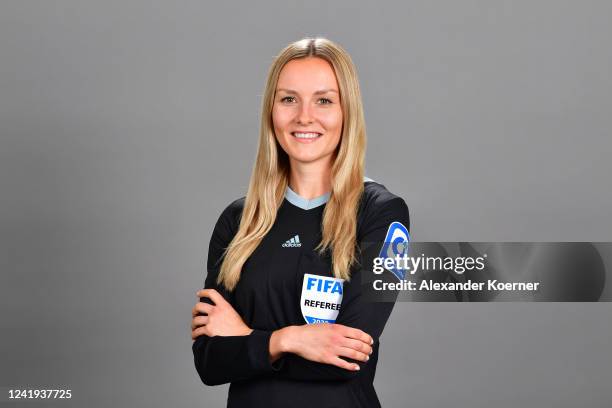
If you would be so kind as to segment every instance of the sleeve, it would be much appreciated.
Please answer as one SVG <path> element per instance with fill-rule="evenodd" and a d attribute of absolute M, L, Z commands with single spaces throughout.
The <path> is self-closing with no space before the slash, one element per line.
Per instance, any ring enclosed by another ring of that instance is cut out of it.
<path fill-rule="evenodd" d="M 216 336 L 210 337 L 203 335 L 198 337 L 192 345 L 195 367 L 203 383 L 207 385 L 216 385 L 248 379 L 254 376 L 263 375 L 274 371 L 269 359 L 269 341 L 272 331 L 254 330 L 251 334 L 246 336 Z M 229 209 L 231 205 L 220 217 L 215 227 L 210 241 L 207 265 L 208 272 L 204 287 L 216 289 L 230 304 L 235 305 L 232 294 L 216 283 L 223 257 L 224 251 L 235 234 L 237 228 L 237 224 Z M 213 303 L 207 298 L 200 298 L 200 302 Z"/>
<path fill-rule="evenodd" d="M 383 204 L 364 222 L 363 231 L 360 238 L 360 250 L 358 254 L 359 264 L 353 271 L 350 282 L 345 283 L 342 305 L 336 323 L 360 329 L 372 336 L 374 340 L 372 356 L 368 362 L 355 361 L 351 359 L 346 360 L 360 365 L 360 370 L 354 371 L 348 370 L 332 365 L 307 360 L 295 354 L 286 354 L 274 363 L 274 368 L 279 371 L 273 375 L 296 380 L 319 381 L 335 381 L 352 379 L 360 375 L 367 364 L 376 364 L 378 355 L 379 339 L 391 313 L 398 293 L 386 294 L 384 300 L 377 294 L 372 295 L 371 282 L 374 276 L 372 272 L 373 258 L 378 256 L 384 243 L 390 225 L 395 222 L 399 222 L 409 231 L 410 225 L 408 208 L 403 199 L 396 197 Z M 382 275 L 376 275 L 376 279 L 382 278 L 390 282 L 396 279 L 391 273 L 386 272 Z"/>

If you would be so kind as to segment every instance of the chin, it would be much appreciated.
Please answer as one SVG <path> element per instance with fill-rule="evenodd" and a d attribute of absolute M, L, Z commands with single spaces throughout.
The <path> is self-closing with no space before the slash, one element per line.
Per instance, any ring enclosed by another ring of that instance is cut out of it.
<path fill-rule="evenodd" d="M 321 144 L 317 145 L 317 142 L 322 142 L 322 140 L 312 143 L 301 143 L 294 140 L 291 135 L 290 138 L 286 138 L 281 145 L 283 149 L 292 161 L 306 164 L 328 159 L 330 155 L 333 155 L 333 148 L 325 144 Z"/>
<path fill-rule="evenodd" d="M 304 152 L 292 152 L 287 155 L 293 160 L 297 162 L 306 164 L 328 159 L 331 154 L 319 153 L 304 154 Z"/>
<path fill-rule="evenodd" d="M 323 158 L 321 157 L 323 156 L 315 155 L 303 155 L 297 154 L 299 155 L 293 155 L 289 154 L 289 157 L 293 160 L 300 163 L 310 163 L 315 162 Z"/>

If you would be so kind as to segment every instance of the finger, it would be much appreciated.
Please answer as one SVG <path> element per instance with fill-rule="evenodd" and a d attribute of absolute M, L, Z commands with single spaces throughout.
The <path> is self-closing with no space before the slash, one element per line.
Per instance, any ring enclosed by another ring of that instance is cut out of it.
<path fill-rule="evenodd" d="M 196 316 L 202 313 L 207 313 L 205 314 L 211 313 L 214 309 L 215 306 L 207 303 L 202 302 L 198 302 L 194 307 L 192 310 L 192 316 Z"/>
<path fill-rule="evenodd" d="M 368 334 L 359 329 L 350 327 L 349 326 L 339 325 L 343 328 L 342 333 L 345 337 L 353 338 L 359 340 L 369 345 L 373 345 L 374 341 L 372 337 Z"/>
<path fill-rule="evenodd" d="M 339 357 L 337 357 L 331 361 L 331 364 L 347 370 L 354 371 L 356 371 L 360 369 L 359 365 L 354 363 L 350 363 L 343 359 Z"/>
<path fill-rule="evenodd" d="M 203 289 L 199 289 L 196 293 L 196 297 L 200 298 L 205 297 L 205 289 L 201 288 Z"/>
<path fill-rule="evenodd" d="M 192 316 L 196 316 L 202 313 L 210 314 L 214 309 L 215 306 L 208 304 L 209 303 L 198 302 L 194 307 L 192 310 Z"/>
<path fill-rule="evenodd" d="M 354 360 L 359 361 L 365 362 L 369 360 L 369 355 L 356 350 L 352 348 L 342 347 L 338 347 L 336 350 L 337 355 L 340 356 L 349 358 Z"/>
<path fill-rule="evenodd" d="M 207 336 L 208 334 L 207 326 L 203 326 L 191 331 L 192 332 L 192 339 L 196 340 L 195 339 L 200 336 L 205 335 Z"/>
<path fill-rule="evenodd" d="M 196 329 L 198 327 L 208 324 L 208 322 L 209 316 L 196 316 L 192 319 L 191 326 L 192 330 Z"/>
<path fill-rule="evenodd" d="M 203 289 L 197 292 L 200 294 L 200 297 L 206 297 L 213 301 L 216 305 L 222 304 L 226 302 L 222 295 L 217 291 L 214 289 Z"/>
<path fill-rule="evenodd" d="M 352 339 L 347 337 L 344 337 L 341 342 L 340 346 L 344 347 L 351 348 L 367 355 L 371 355 L 373 350 L 371 345 L 365 343 L 359 340 Z"/>

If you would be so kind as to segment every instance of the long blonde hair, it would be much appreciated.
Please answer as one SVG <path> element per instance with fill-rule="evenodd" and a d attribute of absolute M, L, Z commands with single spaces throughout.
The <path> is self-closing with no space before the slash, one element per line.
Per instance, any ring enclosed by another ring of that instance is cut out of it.
<path fill-rule="evenodd" d="M 356 223 L 359 203 L 363 190 L 364 164 L 366 140 L 365 122 L 358 79 L 355 67 L 348 53 L 338 45 L 326 38 L 305 38 L 286 46 L 274 60 L 269 70 L 262 102 L 258 149 L 238 230 L 226 250 L 217 282 L 232 292 L 239 281 L 243 265 L 251 255 L 274 224 L 277 211 L 283 200 L 289 177 L 289 158 L 276 140 L 272 119 L 272 112 L 277 84 L 281 70 L 289 60 L 310 57 L 320 57 L 332 65 L 338 82 L 343 116 L 342 133 L 331 173 L 332 191 L 324 210 L 322 222 L 322 239 L 316 249 L 321 253 L 331 249 L 333 275 L 338 278 L 350 280 L 350 267 L 356 262 Z"/>

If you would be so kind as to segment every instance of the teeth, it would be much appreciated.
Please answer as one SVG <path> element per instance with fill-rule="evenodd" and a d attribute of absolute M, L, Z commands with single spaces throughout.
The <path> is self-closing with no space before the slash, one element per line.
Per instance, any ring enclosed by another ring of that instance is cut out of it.
<path fill-rule="evenodd" d="M 321 135 L 318 133 L 306 133 L 294 132 L 293 135 L 298 138 L 309 139 L 315 138 L 317 137 Z"/>

